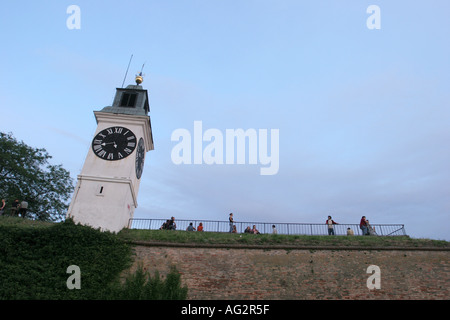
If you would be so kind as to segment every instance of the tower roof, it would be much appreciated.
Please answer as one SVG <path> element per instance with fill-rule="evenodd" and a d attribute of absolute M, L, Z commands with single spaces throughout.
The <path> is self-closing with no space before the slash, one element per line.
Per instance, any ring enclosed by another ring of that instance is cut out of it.
<path fill-rule="evenodd" d="M 134 85 L 129 85 L 125 88 L 116 88 L 116 94 L 112 106 L 106 106 L 100 111 L 104 112 L 108 112 L 117 114 L 140 115 L 147 115 L 150 110 L 149 106 L 149 102 L 147 90 L 143 89 L 141 85 L 138 84 Z"/>

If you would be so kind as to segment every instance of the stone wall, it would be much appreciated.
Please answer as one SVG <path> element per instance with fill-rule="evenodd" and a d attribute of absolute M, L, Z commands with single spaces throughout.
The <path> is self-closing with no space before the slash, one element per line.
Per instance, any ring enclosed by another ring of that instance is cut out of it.
<path fill-rule="evenodd" d="M 354 299 L 448 299 L 450 284 L 450 251 L 422 250 L 394 250 L 298 249 L 288 249 L 185 247 L 145 245 L 135 245 L 136 258 L 133 268 L 140 264 L 152 274 L 156 269 L 164 276 L 173 264 L 181 274 L 183 283 L 189 288 L 188 299 L 206 300 L 237 299 L 241 300 L 258 299 L 290 300 Z M 366 271 L 371 264 L 380 267 L 380 289 L 368 289 L 367 280 L 372 274 Z"/>

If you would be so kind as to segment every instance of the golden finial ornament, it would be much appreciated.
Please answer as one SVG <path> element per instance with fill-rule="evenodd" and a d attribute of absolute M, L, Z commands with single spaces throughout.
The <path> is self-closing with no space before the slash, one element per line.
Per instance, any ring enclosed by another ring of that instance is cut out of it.
<path fill-rule="evenodd" d="M 141 71 L 137 76 L 136 74 L 135 81 L 138 86 L 139 85 L 143 82 L 143 76 Z"/>

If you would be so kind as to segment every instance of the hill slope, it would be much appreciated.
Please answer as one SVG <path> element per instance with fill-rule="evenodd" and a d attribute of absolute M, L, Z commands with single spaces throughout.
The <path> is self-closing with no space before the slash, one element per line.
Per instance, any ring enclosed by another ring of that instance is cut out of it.
<path fill-rule="evenodd" d="M 152 276 L 149 271 L 138 269 L 133 273 L 128 272 L 133 260 L 133 247 L 116 234 L 96 230 L 86 226 L 76 225 L 70 220 L 59 223 L 34 221 L 15 217 L 0 216 L 0 300 L 76 300 L 80 299 L 87 300 L 104 299 L 137 300 L 179 300 L 186 299 L 188 287 L 181 287 L 180 275 L 174 267 L 162 280 L 156 271 Z"/>
<path fill-rule="evenodd" d="M 132 252 L 131 247 L 118 238 L 113 234 L 100 232 L 91 228 L 75 225 L 71 222 L 57 223 L 45 223 L 8 217 L 0 217 L 0 284 L 0 299 L 107 299 L 109 294 L 108 287 L 119 277 L 120 273 L 130 265 Z M 74 271 L 67 273 L 68 266 L 78 266 L 80 271 L 81 290 L 70 290 L 67 286 L 67 281 Z"/>

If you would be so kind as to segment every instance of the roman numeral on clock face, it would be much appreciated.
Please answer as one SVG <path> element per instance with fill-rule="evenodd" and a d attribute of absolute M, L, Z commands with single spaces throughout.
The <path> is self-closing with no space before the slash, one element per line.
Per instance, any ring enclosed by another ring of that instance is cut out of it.
<path fill-rule="evenodd" d="M 106 154 L 106 151 L 102 150 L 100 150 L 97 154 L 99 157 L 104 158 Z"/>

